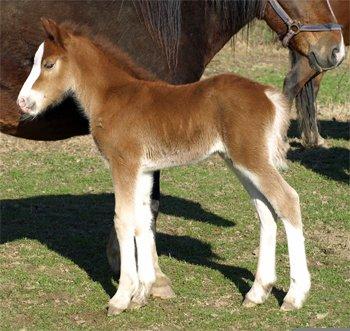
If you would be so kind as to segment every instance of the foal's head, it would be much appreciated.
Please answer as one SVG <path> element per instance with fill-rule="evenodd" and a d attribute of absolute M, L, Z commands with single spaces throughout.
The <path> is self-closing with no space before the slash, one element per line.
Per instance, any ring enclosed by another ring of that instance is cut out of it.
<path fill-rule="evenodd" d="M 70 37 L 69 33 L 65 30 L 60 28 L 53 20 L 47 19 L 41 19 L 46 37 L 44 41 L 39 47 L 35 55 L 32 69 L 27 79 L 21 89 L 18 97 L 17 102 L 23 112 L 33 116 L 37 115 L 48 107 L 62 100 L 67 93 L 72 89 L 74 84 L 71 65 L 66 47 Z"/>

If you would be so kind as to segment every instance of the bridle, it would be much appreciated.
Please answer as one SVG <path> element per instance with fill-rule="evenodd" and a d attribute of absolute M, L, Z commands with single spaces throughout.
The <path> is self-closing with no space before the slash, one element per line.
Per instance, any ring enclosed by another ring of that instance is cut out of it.
<path fill-rule="evenodd" d="M 289 42 L 293 37 L 301 32 L 309 32 L 332 31 L 342 31 L 342 26 L 336 23 L 314 24 L 303 24 L 298 21 L 292 19 L 280 5 L 277 0 L 267 0 L 265 7 L 266 10 L 266 4 L 270 4 L 273 9 L 286 25 L 287 27 L 287 33 L 281 36 L 283 46 L 288 47 Z"/>

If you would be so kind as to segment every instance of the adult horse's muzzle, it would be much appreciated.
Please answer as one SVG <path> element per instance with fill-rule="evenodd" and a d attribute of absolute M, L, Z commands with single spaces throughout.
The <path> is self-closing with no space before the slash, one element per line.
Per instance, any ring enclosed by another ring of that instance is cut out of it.
<path fill-rule="evenodd" d="M 334 22 L 318 24 L 305 24 L 296 20 L 291 18 L 281 6 L 277 0 L 268 0 L 267 3 L 269 3 L 279 18 L 283 21 L 286 26 L 286 32 L 279 35 L 284 47 L 288 47 L 292 39 L 300 33 L 310 32 L 314 33 L 321 32 L 327 32 L 336 31 L 341 33 L 342 27 L 340 24 Z M 310 65 L 315 71 L 320 72 L 334 68 L 342 62 L 345 56 L 345 47 L 343 37 L 341 37 L 341 42 L 330 47 L 322 46 L 319 49 L 315 46 L 311 48 L 308 56 Z M 317 44 L 322 45 L 319 39 Z"/>
<path fill-rule="evenodd" d="M 315 47 L 312 47 L 308 56 L 310 65 L 315 71 L 320 72 L 334 68 L 341 64 L 345 57 L 345 47 L 343 37 L 340 44 L 335 44 L 333 47 L 321 50 Z"/>

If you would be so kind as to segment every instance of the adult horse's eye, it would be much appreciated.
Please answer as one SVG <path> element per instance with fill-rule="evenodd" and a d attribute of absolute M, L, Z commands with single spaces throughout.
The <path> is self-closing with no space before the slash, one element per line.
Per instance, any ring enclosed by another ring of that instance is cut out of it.
<path fill-rule="evenodd" d="M 55 63 L 53 62 L 47 62 L 43 64 L 44 68 L 48 69 L 52 69 L 54 67 Z"/>

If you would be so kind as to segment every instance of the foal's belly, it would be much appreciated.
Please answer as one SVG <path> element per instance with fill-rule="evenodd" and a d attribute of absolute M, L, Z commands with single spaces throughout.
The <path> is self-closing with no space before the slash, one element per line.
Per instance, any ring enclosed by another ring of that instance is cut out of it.
<path fill-rule="evenodd" d="M 221 153 L 225 153 L 225 149 L 221 141 L 218 140 L 209 145 L 205 146 L 192 146 L 189 148 L 179 148 L 161 152 L 160 153 L 156 151 L 151 153 L 151 155 L 145 155 L 141 163 L 141 166 L 144 171 L 153 171 L 171 167 L 187 165 L 199 162 L 207 158 L 213 154 L 217 152 Z"/>

